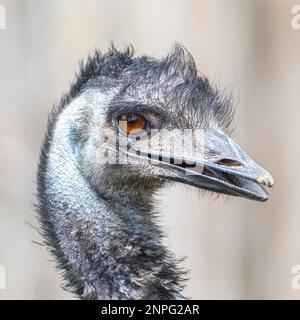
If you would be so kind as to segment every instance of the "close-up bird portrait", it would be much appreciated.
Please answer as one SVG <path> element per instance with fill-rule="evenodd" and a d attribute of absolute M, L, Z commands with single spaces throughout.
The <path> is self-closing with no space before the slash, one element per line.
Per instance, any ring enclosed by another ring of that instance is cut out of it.
<path fill-rule="evenodd" d="M 199 188 L 260 201 L 268 200 L 266 188 L 274 185 L 272 176 L 252 160 L 224 132 L 229 127 L 233 113 L 230 103 L 202 76 L 198 76 L 196 66 L 190 53 L 180 45 L 176 45 L 172 53 L 161 61 L 146 56 L 134 58 L 131 49 L 121 52 L 113 48 L 103 56 L 97 51 L 82 65 L 69 94 L 63 97 L 59 105 L 51 115 L 41 153 L 37 176 L 38 194 L 38 212 L 45 241 L 56 258 L 59 266 L 64 272 L 68 287 L 79 297 L 87 299 L 172 299 L 183 298 L 183 278 L 176 259 L 162 243 L 161 231 L 155 222 L 156 209 L 153 203 L 153 194 L 169 181 L 187 184 Z M 170 151 L 169 137 L 159 144 L 163 137 L 157 132 L 147 132 L 152 129 L 170 128 L 168 135 L 173 133 L 172 128 L 187 130 L 195 127 L 203 130 L 198 132 L 200 137 L 191 135 L 172 136 L 173 140 L 191 139 L 193 144 L 204 144 L 193 157 L 193 149 L 186 150 L 189 143 L 179 143 Z M 114 150 L 114 143 L 108 143 L 110 136 L 120 132 L 130 137 L 125 144 L 116 139 L 121 148 Z M 124 152 L 133 162 L 114 157 L 117 161 L 111 162 L 111 149 L 118 153 Z M 149 133 L 151 139 L 144 139 Z M 134 148 L 138 140 L 139 148 Z M 101 131 L 110 132 L 103 135 Z"/>
<path fill-rule="evenodd" d="M 300 33 L 300 6 L 295 1 L 243 0 L 220 1 L 144 0 L 39 1 L 1 0 L 0 5 L 0 82 L 1 86 L 0 105 L 1 154 L 0 179 L 0 300 L 103 300 L 102 315 L 133 316 L 140 312 L 134 304 L 124 304 L 123 309 L 103 301 L 128 300 L 155 300 L 162 305 L 148 305 L 147 314 L 181 314 L 175 301 L 169 308 L 167 300 L 189 301 L 183 314 L 199 315 L 199 305 L 190 305 L 191 301 L 210 300 L 237 300 L 300 299 L 300 221 L 298 200 L 300 175 L 298 168 L 300 153 L 297 142 L 299 137 Z"/>

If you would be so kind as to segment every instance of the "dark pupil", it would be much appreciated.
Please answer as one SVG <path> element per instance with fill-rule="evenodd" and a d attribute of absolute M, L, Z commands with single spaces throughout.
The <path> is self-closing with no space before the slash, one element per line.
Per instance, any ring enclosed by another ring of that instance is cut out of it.
<path fill-rule="evenodd" d="M 137 120 L 137 115 L 128 115 L 127 119 L 127 123 L 130 125 L 133 125 Z"/>

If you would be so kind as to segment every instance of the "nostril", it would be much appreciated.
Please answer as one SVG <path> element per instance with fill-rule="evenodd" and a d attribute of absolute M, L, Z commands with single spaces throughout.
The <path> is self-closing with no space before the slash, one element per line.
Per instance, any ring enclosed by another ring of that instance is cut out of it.
<path fill-rule="evenodd" d="M 214 163 L 216 163 L 220 165 L 232 167 L 242 166 L 242 164 L 238 161 L 233 159 L 227 158 L 223 158 L 218 160 Z"/>

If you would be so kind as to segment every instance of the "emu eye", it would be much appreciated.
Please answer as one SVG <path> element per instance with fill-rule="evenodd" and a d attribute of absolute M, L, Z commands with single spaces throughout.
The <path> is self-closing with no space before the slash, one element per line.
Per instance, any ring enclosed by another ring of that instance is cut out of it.
<path fill-rule="evenodd" d="M 119 128 L 121 128 L 125 133 L 130 134 L 136 134 L 140 133 L 144 130 L 146 129 L 146 121 L 143 116 L 136 114 L 129 113 L 119 116 L 118 121 Z"/>

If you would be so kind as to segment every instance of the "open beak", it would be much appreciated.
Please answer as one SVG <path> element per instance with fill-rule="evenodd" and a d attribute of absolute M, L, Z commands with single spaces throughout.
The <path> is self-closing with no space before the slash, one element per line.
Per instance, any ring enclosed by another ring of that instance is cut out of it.
<path fill-rule="evenodd" d="M 156 147 L 146 154 L 139 150 L 139 157 L 147 157 L 152 159 L 152 163 L 170 170 L 175 174 L 160 174 L 161 178 L 172 180 L 191 185 L 203 189 L 209 190 L 220 193 L 247 198 L 252 200 L 263 201 L 268 199 L 267 187 L 268 188 L 273 186 L 273 178 L 269 173 L 257 164 L 229 137 L 221 131 L 208 128 L 201 130 L 202 134 L 196 136 L 194 142 L 201 146 L 192 154 L 183 148 L 178 150 L 172 154 L 168 153 L 169 157 L 165 157 L 164 148 L 160 148 L 159 152 Z"/>
<path fill-rule="evenodd" d="M 183 176 L 181 175 L 177 176 L 177 180 L 197 187 L 234 196 L 244 197 L 250 199 L 260 201 L 266 201 L 268 198 L 267 188 L 272 187 L 274 182 L 272 176 L 265 170 L 257 164 L 230 138 L 222 132 L 208 128 L 203 131 L 202 144 L 201 152 L 193 158 L 194 162 L 183 160 L 181 164 L 177 166 L 178 170 L 183 172 Z"/>

